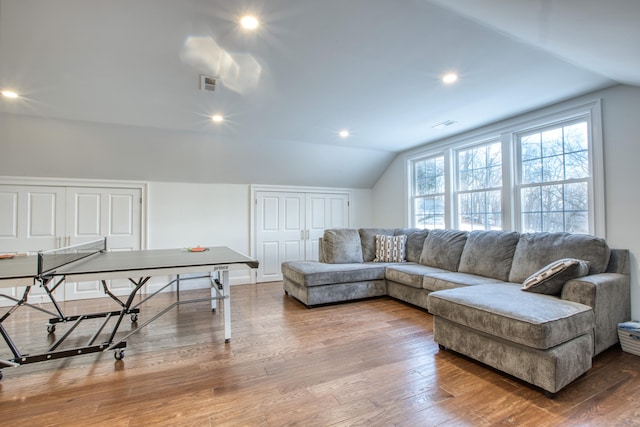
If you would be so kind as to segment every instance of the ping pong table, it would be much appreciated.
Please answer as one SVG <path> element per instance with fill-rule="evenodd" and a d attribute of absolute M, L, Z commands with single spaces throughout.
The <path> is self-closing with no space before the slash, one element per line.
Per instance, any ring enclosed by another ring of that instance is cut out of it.
<path fill-rule="evenodd" d="M 0 318 L 0 333 L 14 357 L 4 359 L 0 356 L 0 380 L 2 376 L 2 368 L 110 350 L 114 350 L 114 357 L 118 360 L 123 359 L 126 339 L 176 306 L 189 303 L 211 301 L 212 310 L 216 311 L 218 299 L 223 301 L 225 343 L 231 341 L 231 316 L 229 278 L 229 271 L 258 267 L 258 261 L 227 247 L 198 248 L 198 250 L 176 249 L 121 251 L 107 251 L 106 237 L 95 241 L 27 256 L 18 256 L 0 260 L 0 288 L 25 287 L 21 299 L 0 293 L 0 295 L 15 302 Z M 47 328 L 48 334 L 54 334 L 58 323 L 70 324 L 66 331 L 45 352 L 37 354 L 22 354 L 2 323 L 22 305 L 51 315 Z M 117 310 L 68 316 L 64 313 L 53 292 L 65 281 L 89 281 L 100 280 L 104 292 L 119 306 Z M 178 299 L 126 335 L 116 339 L 116 334 L 125 316 L 130 315 L 132 323 L 137 323 L 141 305 L 174 283 L 178 284 Z M 180 274 L 201 274 L 191 278 L 208 278 L 211 285 L 211 296 L 184 300 L 179 299 Z M 85 346 L 61 349 L 63 343 L 84 320 L 104 318 Z M 176 278 L 135 304 L 136 296 L 145 284 L 154 276 L 175 276 Z M 53 305 L 55 312 L 27 302 L 30 291 L 34 286 L 41 286 Z M 107 280 L 128 279 L 133 286 L 126 298 L 120 298 L 109 289 Z M 110 322 L 112 326 L 110 332 L 105 332 L 105 328 Z"/>

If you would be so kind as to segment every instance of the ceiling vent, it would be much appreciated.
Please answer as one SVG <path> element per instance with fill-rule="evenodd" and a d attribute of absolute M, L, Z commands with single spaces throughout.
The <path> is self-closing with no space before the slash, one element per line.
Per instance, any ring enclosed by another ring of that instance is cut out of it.
<path fill-rule="evenodd" d="M 211 76 L 201 75 L 200 78 L 200 89 L 204 91 L 211 91 L 211 92 L 215 91 L 217 82 L 216 78 Z"/>
<path fill-rule="evenodd" d="M 457 123 L 457 121 L 447 120 L 447 121 L 440 123 L 432 127 L 434 129 L 442 129 L 450 126 Z"/>

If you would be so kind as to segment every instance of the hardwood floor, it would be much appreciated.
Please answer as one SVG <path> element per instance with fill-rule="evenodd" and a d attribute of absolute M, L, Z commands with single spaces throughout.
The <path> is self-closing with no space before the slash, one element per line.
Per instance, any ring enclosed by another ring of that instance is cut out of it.
<path fill-rule="evenodd" d="M 613 347 L 596 358 L 592 370 L 562 391 L 554 401 L 546 398 L 541 391 L 451 352 L 439 351 L 432 339 L 432 317 L 427 313 L 391 299 L 379 299 L 308 309 L 283 293 L 281 283 L 232 286 L 232 342 L 225 345 L 221 312 L 212 314 L 205 303 L 180 306 L 129 339 L 124 361 L 115 361 L 112 352 L 88 355 L 4 369 L 0 389 L 0 424 L 8 426 L 47 426 L 102 425 L 277 426 L 292 425 L 315 426 L 481 426 L 485 425 L 562 426 L 640 425 L 640 358 Z M 4 323 L 21 348 L 32 346 L 32 353 L 47 347 L 48 340 L 45 328 L 47 315 L 23 308 Z M 82 303 L 84 312 L 110 309 L 105 299 L 65 303 L 70 314 Z M 143 306 L 140 323 L 158 311 L 174 294 L 167 294 Z M 83 343 L 94 332 L 78 333 Z M 0 357 L 10 354 L 3 342 Z M 58 337 L 68 325 L 58 325 Z M 207 293 L 203 291 L 189 291 L 190 296 Z"/>

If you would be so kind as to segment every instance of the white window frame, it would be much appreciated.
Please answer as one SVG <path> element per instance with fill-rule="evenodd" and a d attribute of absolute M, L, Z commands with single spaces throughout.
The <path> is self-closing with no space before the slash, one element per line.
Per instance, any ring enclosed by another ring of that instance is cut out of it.
<path fill-rule="evenodd" d="M 450 228 L 457 226 L 457 206 L 455 190 L 455 167 L 453 163 L 457 150 L 496 140 L 502 142 L 503 190 L 502 229 L 507 230 L 521 230 L 521 219 L 518 193 L 515 185 L 519 166 L 519 150 L 517 146 L 517 134 L 584 117 L 588 118 L 589 134 L 589 150 L 591 174 L 591 181 L 589 185 L 589 233 L 606 239 L 604 168 L 604 151 L 601 103 L 601 99 L 589 100 L 581 99 L 563 103 L 519 116 L 515 118 L 439 141 L 409 152 L 405 156 L 405 172 L 408 209 L 407 224 L 411 227 L 415 227 L 415 219 L 413 189 L 413 161 L 444 154 L 445 160 L 445 227 Z"/>
<path fill-rule="evenodd" d="M 409 205 L 408 211 L 411 219 L 409 223 L 410 223 L 412 227 L 417 227 L 415 220 L 416 219 L 415 204 L 416 198 L 425 196 L 417 196 L 415 190 L 415 164 L 421 161 L 433 159 L 439 157 L 443 157 L 444 168 L 445 186 L 443 195 L 445 200 L 445 210 L 444 214 L 445 228 L 448 228 L 448 219 L 449 213 L 447 209 L 447 195 L 450 191 L 450 187 L 447 182 L 448 181 L 447 177 L 450 169 L 448 153 L 443 152 L 437 153 L 438 152 L 425 156 L 421 156 L 411 159 L 408 165 L 409 171 L 409 183 L 408 190 L 410 207 Z M 443 194 L 441 192 L 430 196 Z"/>

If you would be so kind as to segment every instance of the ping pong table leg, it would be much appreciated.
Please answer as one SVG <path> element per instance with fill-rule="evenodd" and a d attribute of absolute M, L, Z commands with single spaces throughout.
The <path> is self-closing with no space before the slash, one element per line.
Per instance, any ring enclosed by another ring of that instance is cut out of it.
<path fill-rule="evenodd" d="M 223 287 L 223 293 L 224 297 L 223 301 L 224 321 L 225 339 L 225 343 L 229 343 L 231 340 L 231 317 L 230 298 L 230 294 L 229 271 L 220 271 L 221 280 Z"/>

